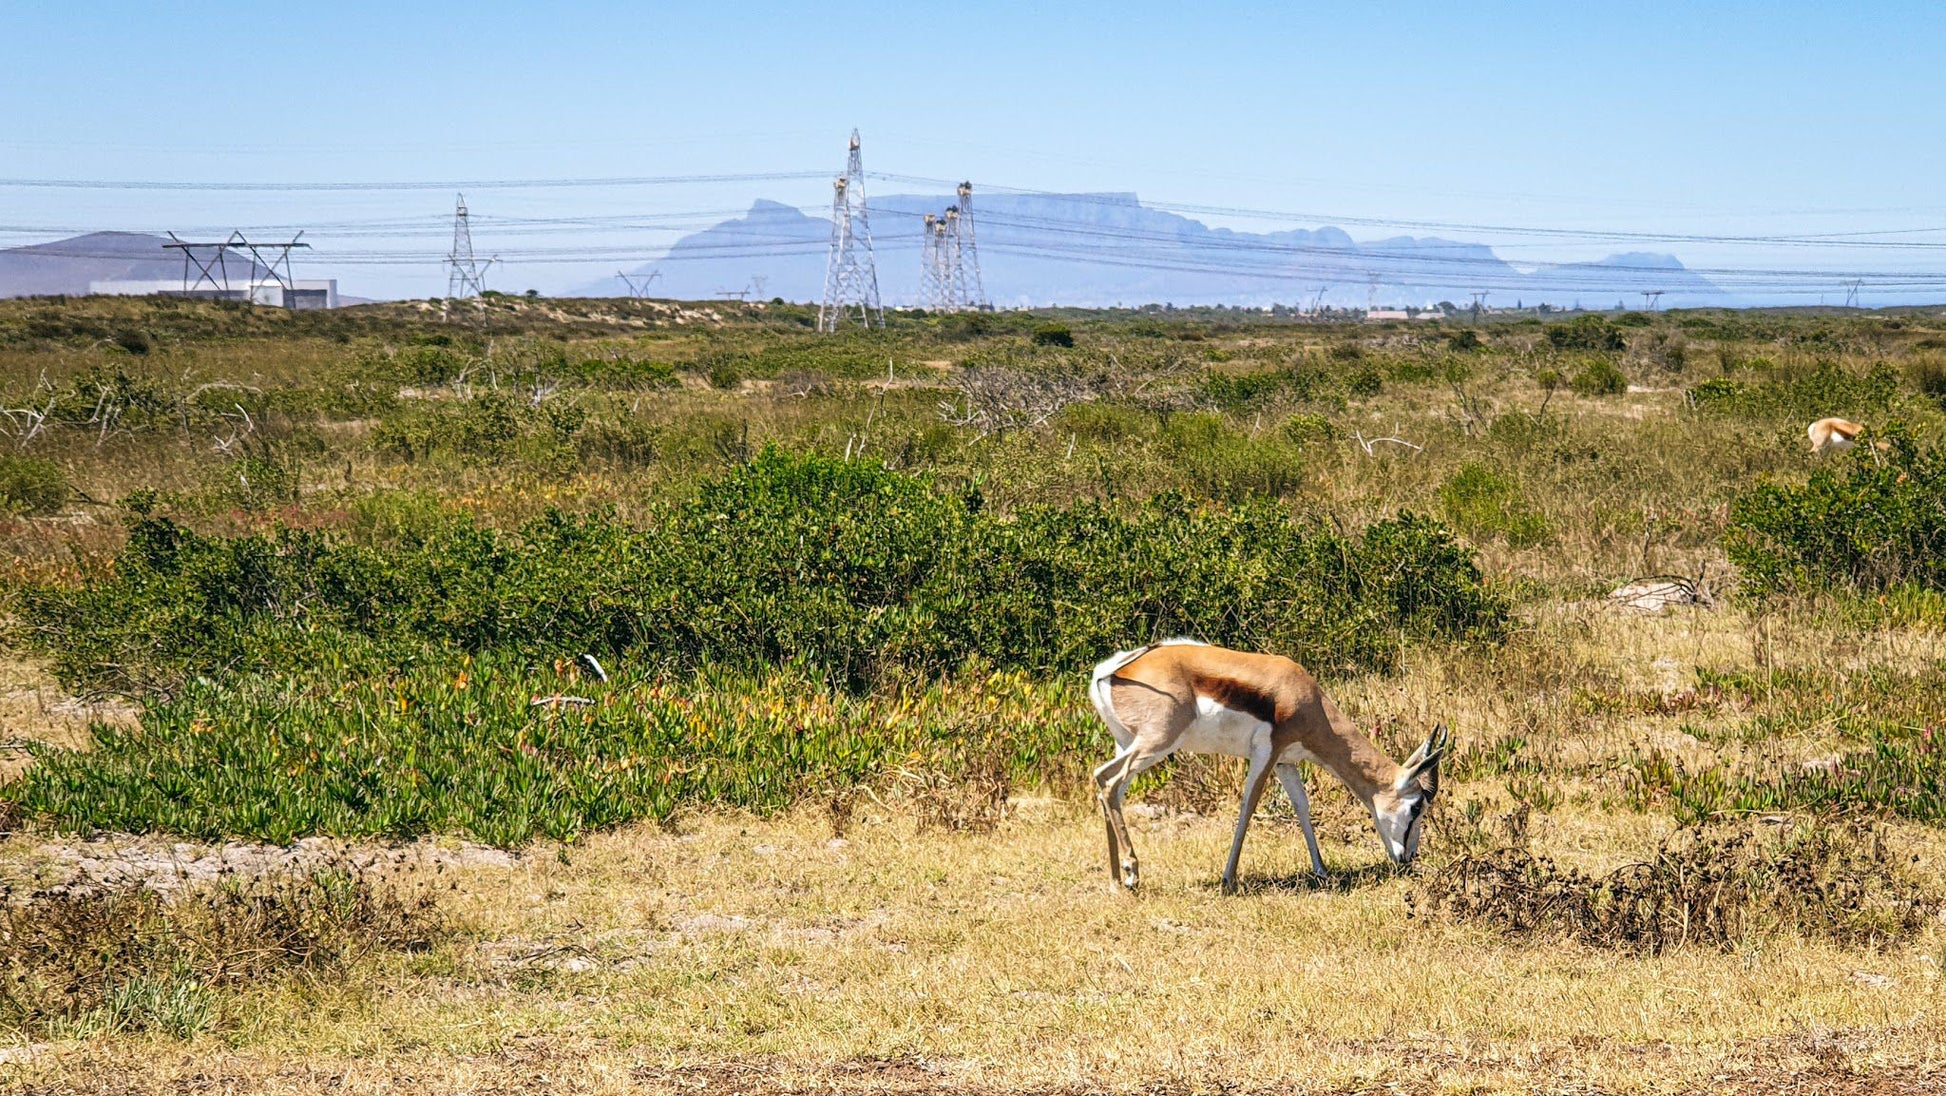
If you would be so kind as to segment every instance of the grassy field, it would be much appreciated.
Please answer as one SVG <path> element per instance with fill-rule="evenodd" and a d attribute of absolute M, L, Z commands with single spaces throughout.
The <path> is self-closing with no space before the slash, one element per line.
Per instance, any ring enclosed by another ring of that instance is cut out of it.
<path fill-rule="evenodd" d="M 1231 310 L 896 316 L 887 332 L 819 337 L 799 306 L 489 299 L 454 323 L 413 302 L 299 315 L 209 302 L 0 301 L 0 499 L 8 641 L 0 752 L 0 1082 L 31 1092 L 484 1091 L 1927 1091 L 1942 1084 L 1946 682 L 1946 313 L 1671 313 L 1317 326 Z M 1314 886 L 1289 808 L 1270 804 L 1245 850 L 1242 896 L 1217 896 L 1240 769 L 1183 759 L 1138 783 L 1133 825 L 1147 871 L 1139 898 L 1111 893 L 1084 774 L 1110 752 L 1080 686 L 1101 653 L 1177 632 L 1298 655 L 1394 757 L 1445 720 L 1458 741 L 1416 870 L 1387 868 L 1369 820 L 1327 774 L 1309 775 L 1332 883 Z M 1825 414 L 1867 423 L 1866 445 L 1813 456 L 1803 428 Z M 1642 578 L 1673 585 L 1683 600 L 1654 612 L 1608 596 Z"/>

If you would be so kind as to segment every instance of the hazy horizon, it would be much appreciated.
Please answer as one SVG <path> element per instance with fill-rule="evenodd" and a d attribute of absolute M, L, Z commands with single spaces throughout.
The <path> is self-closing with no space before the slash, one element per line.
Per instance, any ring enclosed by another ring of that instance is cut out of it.
<path fill-rule="evenodd" d="M 917 180 L 968 178 L 992 190 L 1137 193 L 1148 205 L 1254 233 L 1336 225 L 1361 241 L 1420 234 L 1487 244 L 1514 265 L 1587 261 L 1625 250 L 1676 254 L 1688 267 L 1778 271 L 1805 303 L 1867 274 L 1861 304 L 1946 295 L 1929 287 L 1946 240 L 1946 202 L 1925 199 L 1946 160 L 1932 112 L 1946 86 L 1925 48 L 1946 29 L 1946 11 L 1910 3 L 1833 13 L 1805 4 L 1608 12 L 1515 3 L 1483 14 L 1454 8 L 1309 6 L 1258 12 L 1239 6 L 1032 9 L 1002 4 L 955 18 L 917 18 L 889 6 L 848 8 L 828 22 L 773 5 L 707 12 L 584 4 L 545 14 L 508 5 L 337 6 L 326 13 L 116 4 L 0 13 L 0 34 L 16 46 L 0 88 L 18 108 L 0 131 L 0 247 L 98 230 L 225 234 L 230 228 L 306 232 L 309 273 L 335 275 L 350 295 L 423 296 L 443 293 L 453 194 L 443 189 L 361 189 L 374 184 L 546 179 L 576 184 L 469 190 L 480 253 L 501 255 L 495 287 L 555 292 L 652 259 L 682 235 L 740 214 L 761 197 L 821 215 L 851 128 L 863 131 L 868 172 Z M 349 184 L 340 190 L 219 190 L 237 183 Z M 924 190 L 885 180 L 878 192 Z"/>

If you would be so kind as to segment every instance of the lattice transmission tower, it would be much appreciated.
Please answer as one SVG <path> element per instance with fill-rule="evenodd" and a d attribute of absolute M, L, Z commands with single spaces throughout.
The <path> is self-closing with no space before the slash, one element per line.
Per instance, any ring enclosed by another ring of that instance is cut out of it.
<path fill-rule="evenodd" d="M 972 310 L 985 310 L 991 307 L 985 294 L 977 250 L 971 201 L 972 189 L 970 181 L 963 181 L 957 189 L 958 206 L 947 211 L 952 221 L 950 234 L 953 242 L 954 292 L 959 308 Z"/>
<path fill-rule="evenodd" d="M 921 257 L 920 298 L 921 306 L 933 312 L 952 311 L 954 300 L 951 287 L 950 246 L 945 218 L 929 213 L 924 216 L 924 231 Z"/>
<path fill-rule="evenodd" d="M 859 135 L 855 129 L 850 136 L 846 173 L 834 181 L 833 223 L 824 293 L 819 314 L 819 330 L 828 332 L 836 330 L 844 318 L 854 314 L 864 327 L 884 326 L 868 220 Z"/>
<path fill-rule="evenodd" d="M 958 192 L 960 204 L 947 207 L 942 214 L 925 216 L 920 295 L 923 307 L 938 313 L 987 309 L 969 205 L 971 192 L 970 183 L 961 183 Z"/>
<path fill-rule="evenodd" d="M 463 195 L 458 195 L 456 203 L 452 248 L 446 261 L 450 269 L 447 299 L 477 297 L 485 291 L 484 277 L 487 270 L 497 259 L 488 259 L 483 263 L 476 260 L 470 233 L 469 213 Z"/>

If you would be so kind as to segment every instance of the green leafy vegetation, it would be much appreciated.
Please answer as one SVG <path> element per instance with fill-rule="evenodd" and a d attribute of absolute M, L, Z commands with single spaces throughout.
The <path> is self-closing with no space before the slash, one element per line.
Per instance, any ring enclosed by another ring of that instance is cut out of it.
<path fill-rule="evenodd" d="M 344 676 L 297 683 L 281 678 L 231 676 L 219 683 L 194 684 L 148 710 L 140 728 L 99 727 L 93 750 L 43 750 L 25 778 L 5 789 L 17 807 L 75 829 L 176 833 L 211 839 L 240 835 L 281 843 L 306 835 L 407 837 L 423 833 L 463 834 L 493 844 L 517 847 L 538 836 L 562 839 L 635 820 L 666 820 L 682 809 L 724 806 L 771 812 L 824 789 L 852 789 L 893 768 L 939 771 L 955 780 L 986 764 L 1011 781 L 1041 781 L 1099 749 L 1106 733 L 1080 703 L 1075 680 L 1035 687 L 1022 674 L 975 675 L 872 698 L 833 693 L 793 678 L 757 679 L 712 672 L 671 684 L 646 671 L 618 673 L 607 684 L 583 675 L 572 662 L 538 674 L 522 660 L 452 658 L 389 677 Z"/>
<path fill-rule="evenodd" d="M 1900 586 L 1946 591 L 1946 459 L 1936 447 L 1923 446 L 1905 433 L 1887 432 L 1888 448 L 1865 447 L 1841 455 L 1812 473 L 1804 484 L 1764 483 L 1740 494 L 1732 510 L 1725 541 L 1730 559 L 1739 569 L 1743 590 L 1756 596 L 1827 590 L 1874 593 Z"/>
<path fill-rule="evenodd" d="M 1479 464 L 1467 464 L 1456 471 L 1439 490 L 1440 511 L 1459 528 L 1475 538 L 1501 537 L 1514 547 L 1526 547 L 1543 541 L 1550 535 L 1545 516 L 1529 507 L 1513 480 Z"/>
<path fill-rule="evenodd" d="M 57 512 L 68 501 L 71 491 L 65 475 L 59 466 L 46 459 L 22 456 L 0 456 L 0 512 L 21 515 L 42 515 Z"/>
<path fill-rule="evenodd" d="M 197 675 L 355 669 L 450 652 L 515 651 L 533 659 L 594 652 L 680 669 L 720 664 L 755 671 L 785 664 L 823 681 L 863 688 L 883 676 L 950 673 L 973 661 L 1051 673 L 1087 664 L 1103 650 L 1179 633 L 1294 654 L 1327 671 L 1390 667 L 1404 639 L 1492 637 L 1507 611 L 1465 551 L 1436 523 L 1404 514 L 1347 537 L 1259 503 L 1225 507 L 1165 496 L 1137 506 L 1035 507 L 1005 518 L 981 507 L 977 495 L 940 492 L 926 478 L 855 462 L 767 451 L 639 526 L 603 514 L 544 516 L 513 535 L 421 511 L 402 523 L 397 544 L 381 547 L 314 530 L 209 538 L 163 518 L 137 519 L 111 573 L 79 586 L 43 585 L 22 594 L 23 637 L 47 653 L 72 688 L 166 694 Z"/>

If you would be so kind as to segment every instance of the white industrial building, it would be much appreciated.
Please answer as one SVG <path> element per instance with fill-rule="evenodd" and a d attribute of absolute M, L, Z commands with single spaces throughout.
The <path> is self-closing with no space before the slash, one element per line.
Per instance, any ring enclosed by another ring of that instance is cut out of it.
<path fill-rule="evenodd" d="M 333 309 L 340 306 L 337 279 L 294 279 L 288 285 L 274 279 L 264 279 L 233 285 L 226 289 L 210 287 L 206 282 L 200 289 L 183 290 L 183 279 L 141 280 L 92 280 L 89 285 L 90 294 L 140 296 L 160 295 L 245 301 L 261 305 L 299 310 Z"/>

